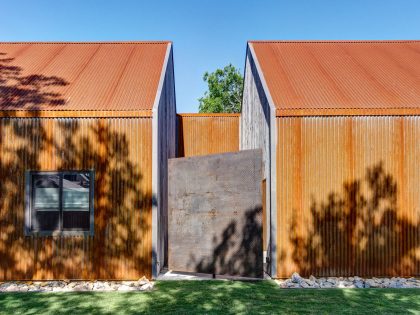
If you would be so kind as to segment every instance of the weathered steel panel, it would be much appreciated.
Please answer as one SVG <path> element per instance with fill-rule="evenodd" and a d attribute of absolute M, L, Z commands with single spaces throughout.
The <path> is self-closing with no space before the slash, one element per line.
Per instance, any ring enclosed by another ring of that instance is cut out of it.
<path fill-rule="evenodd" d="M 233 153 L 176 159 L 169 160 L 169 268 L 178 271 L 197 272 L 254 277 L 262 277 L 263 271 L 262 230 L 262 194 L 261 190 L 262 170 L 261 150 L 248 150 Z"/>
<path fill-rule="evenodd" d="M 62 118 L 58 119 L 38 118 L 1 118 L 0 124 L 0 280 L 25 279 L 137 279 L 143 275 L 151 277 L 151 215 L 152 201 L 151 176 L 152 154 L 151 118 L 124 118 L 106 119 L 88 118 L 80 119 Z M 68 170 L 95 169 L 94 215 L 95 229 L 95 236 L 28 236 L 24 236 L 24 214 L 25 170 Z"/>
<path fill-rule="evenodd" d="M 287 277 L 296 271 L 304 275 L 327 276 L 420 276 L 420 169 L 418 165 L 420 154 L 418 143 L 420 136 L 420 116 L 361 116 L 357 117 L 287 117 L 277 118 L 278 134 L 277 169 L 277 211 L 278 277 Z"/>
<path fill-rule="evenodd" d="M 418 52 L 420 48 L 420 41 L 416 40 L 396 41 L 366 41 L 254 41 L 249 44 L 254 49 L 261 68 L 272 97 L 279 114 L 284 115 L 289 113 L 304 115 L 318 115 L 322 113 L 328 113 L 343 114 L 346 109 L 348 114 L 357 110 L 361 116 L 364 108 L 364 115 L 379 114 L 386 115 L 390 109 L 394 112 L 410 111 L 419 115 L 420 83 L 419 85 L 420 70 L 418 59 Z"/>
<path fill-rule="evenodd" d="M 239 150 L 239 114 L 178 114 L 178 157 L 186 157 L 202 155 L 215 154 L 229 152 L 235 152 Z"/>
<path fill-rule="evenodd" d="M 0 61 L 2 94 L 0 96 L 0 110 L 33 111 L 35 116 L 36 111 L 53 110 L 67 110 L 78 111 L 95 110 L 118 111 L 152 110 L 165 57 L 169 42 L 106 42 L 69 43 L 62 42 L 52 43 L 30 42 L 28 43 L 0 43 Z"/>

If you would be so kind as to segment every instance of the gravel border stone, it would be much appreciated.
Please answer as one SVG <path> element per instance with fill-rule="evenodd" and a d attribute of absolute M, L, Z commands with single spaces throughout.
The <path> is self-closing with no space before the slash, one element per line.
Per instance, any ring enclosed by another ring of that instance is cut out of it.
<path fill-rule="evenodd" d="M 301 277 L 298 273 L 293 273 L 289 279 L 281 280 L 275 280 L 278 285 L 282 288 L 420 288 L 420 279 L 416 278 L 403 278 L 399 277 L 387 278 L 362 278 L 357 276 L 351 277 L 325 277 L 317 278 L 313 276 L 306 278 Z"/>
<path fill-rule="evenodd" d="M 150 281 L 144 277 L 136 281 L 60 281 L 14 281 L 0 282 L 0 292 L 74 292 L 97 291 L 101 291 L 105 292 L 110 291 L 120 291 L 124 292 L 131 291 L 148 291 L 152 290 L 154 286 L 154 282 Z"/>

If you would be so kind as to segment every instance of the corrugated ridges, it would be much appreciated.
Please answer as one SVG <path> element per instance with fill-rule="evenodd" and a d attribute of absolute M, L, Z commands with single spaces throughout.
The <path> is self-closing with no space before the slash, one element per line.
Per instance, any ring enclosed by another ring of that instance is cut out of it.
<path fill-rule="evenodd" d="M 115 111 L 138 110 L 151 110 L 153 105 L 167 49 L 170 42 L 130 42 L 44 43 L 0 43 L 0 110 L 104 110 Z"/>
<path fill-rule="evenodd" d="M 356 117 L 277 117 L 277 124 L 277 224 L 277 277 L 289 277 L 293 272 L 321 277 L 328 276 L 407 277 L 420 275 L 420 202 L 419 170 L 420 149 L 418 145 L 420 134 L 420 116 L 400 117 L 384 117 L 360 116 Z M 368 171 L 379 166 L 382 171 L 373 176 Z"/>
<path fill-rule="evenodd" d="M 177 114 L 178 126 L 178 157 L 189 157 L 196 156 L 229 152 L 235 152 L 239 150 L 239 114 L 225 114 L 217 113 L 215 114 Z"/>
<path fill-rule="evenodd" d="M 255 41 L 249 42 L 254 50 L 270 93 L 277 110 L 322 109 L 397 109 L 420 108 L 420 41 L 394 41 Z"/>

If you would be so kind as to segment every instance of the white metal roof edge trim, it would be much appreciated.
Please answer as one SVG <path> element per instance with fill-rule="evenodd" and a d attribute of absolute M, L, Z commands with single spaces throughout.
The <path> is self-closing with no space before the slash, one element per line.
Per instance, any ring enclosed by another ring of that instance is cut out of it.
<path fill-rule="evenodd" d="M 152 108 L 153 112 L 157 111 L 158 107 L 159 107 L 159 103 L 162 91 L 163 85 L 165 78 L 166 72 L 170 54 L 172 48 L 172 44 L 170 43 L 168 43 L 167 51 L 166 52 L 164 61 L 160 77 L 156 94 L 153 106 Z"/>

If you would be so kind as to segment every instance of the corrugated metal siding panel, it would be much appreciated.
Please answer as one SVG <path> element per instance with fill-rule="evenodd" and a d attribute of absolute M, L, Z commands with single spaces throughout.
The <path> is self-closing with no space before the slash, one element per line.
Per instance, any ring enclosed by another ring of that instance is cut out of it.
<path fill-rule="evenodd" d="M 3 92 L 0 96 L 0 110 L 139 110 L 152 109 L 157 92 L 158 85 L 169 42 L 133 42 L 121 43 L 0 43 L 0 88 Z"/>
<path fill-rule="evenodd" d="M 418 165 L 420 158 L 420 149 L 417 144 L 420 134 L 420 117 L 329 117 L 277 118 L 278 134 L 277 163 L 277 207 L 278 277 L 289 277 L 294 270 L 304 275 L 327 276 L 420 276 L 420 173 Z"/>
<path fill-rule="evenodd" d="M 137 279 L 144 275 L 151 277 L 151 209 L 152 205 L 151 186 L 151 155 L 152 139 L 150 118 L 132 119 L 123 118 L 111 119 L 34 119 L 2 118 L 0 122 L 0 175 L 2 179 L 0 186 L 0 280 L 21 279 Z M 95 169 L 95 237 L 24 237 L 24 210 L 25 170 Z"/>
<path fill-rule="evenodd" d="M 254 49 L 275 105 L 280 110 L 305 109 L 365 109 L 420 108 L 420 67 L 418 60 L 420 49 L 420 41 L 299 41 L 257 42 L 250 43 Z"/>
<path fill-rule="evenodd" d="M 235 152 L 239 150 L 239 115 L 223 115 L 211 114 L 207 116 L 199 115 L 178 115 L 178 157 L 185 157 L 203 155 L 214 154 L 228 152 Z"/>

